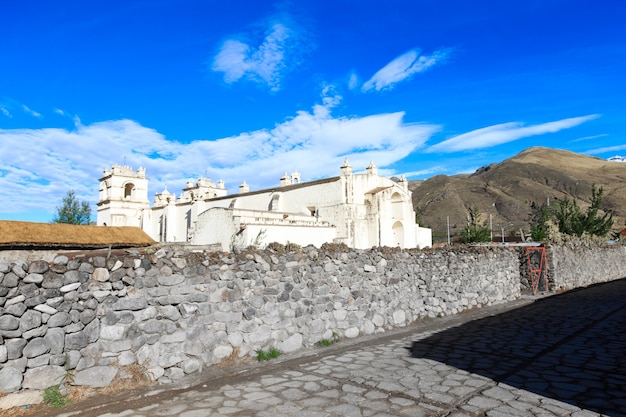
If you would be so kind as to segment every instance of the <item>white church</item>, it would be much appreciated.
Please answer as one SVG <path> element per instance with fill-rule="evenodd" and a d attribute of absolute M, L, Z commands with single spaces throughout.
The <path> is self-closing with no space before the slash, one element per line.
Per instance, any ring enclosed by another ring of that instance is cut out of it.
<path fill-rule="evenodd" d="M 148 180 L 145 169 L 114 165 L 110 170 L 106 169 L 100 183 L 97 224 L 103 226 L 136 226 L 141 228 L 157 242 L 184 242 L 194 245 L 220 245 L 225 252 L 254 245 L 261 247 L 273 242 L 320 246 L 324 243 L 343 243 L 352 248 L 363 249 L 379 246 L 407 248 L 422 248 L 432 246 L 432 231 L 417 224 L 407 180 L 403 176 L 398 182 L 379 176 L 375 165 L 371 162 L 364 173 L 354 173 L 347 159 L 340 168 L 340 176 L 307 182 L 300 182 L 300 174 L 296 172 L 289 176 L 285 173 L 278 187 L 251 192 L 245 181 L 240 185 L 238 194 L 229 196 L 222 180 L 216 184 L 209 179 L 200 177 L 196 182 L 189 181 L 178 198 L 166 190 L 156 193 L 152 208 L 148 199 Z"/>

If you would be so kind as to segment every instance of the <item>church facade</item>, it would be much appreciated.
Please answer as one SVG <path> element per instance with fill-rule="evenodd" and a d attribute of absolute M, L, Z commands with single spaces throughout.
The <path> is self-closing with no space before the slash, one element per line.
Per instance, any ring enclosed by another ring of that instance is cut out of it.
<path fill-rule="evenodd" d="M 285 174 L 277 187 L 251 192 L 245 181 L 239 188 L 239 194 L 229 195 L 221 180 L 217 184 L 206 178 L 200 178 L 195 182 L 189 181 L 178 197 L 166 190 L 156 194 L 152 207 L 148 199 L 148 181 L 145 170 L 115 165 L 105 171 L 100 183 L 97 224 L 115 226 L 138 226 L 157 242 L 185 242 L 195 245 L 219 245 L 226 251 L 249 246 L 263 246 L 272 242 L 319 246 L 325 242 L 340 243 L 359 249 L 381 246 L 408 248 L 422 248 L 432 246 L 432 231 L 416 224 L 408 182 L 403 176 L 398 182 L 378 175 L 376 166 L 371 162 L 364 173 L 354 173 L 347 159 L 340 168 L 339 176 L 301 183 L 299 173 Z"/>

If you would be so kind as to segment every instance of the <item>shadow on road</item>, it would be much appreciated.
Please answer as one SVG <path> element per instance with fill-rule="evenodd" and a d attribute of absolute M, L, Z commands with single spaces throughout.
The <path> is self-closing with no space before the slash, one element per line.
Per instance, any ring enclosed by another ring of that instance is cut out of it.
<path fill-rule="evenodd" d="M 414 342 L 411 348 L 412 356 L 418 358 L 427 358 L 541 395 L 586 409 L 612 416 L 626 416 L 626 278 L 618 281 L 593 286 L 538 300 L 533 304 L 505 313 L 473 321 Z"/>

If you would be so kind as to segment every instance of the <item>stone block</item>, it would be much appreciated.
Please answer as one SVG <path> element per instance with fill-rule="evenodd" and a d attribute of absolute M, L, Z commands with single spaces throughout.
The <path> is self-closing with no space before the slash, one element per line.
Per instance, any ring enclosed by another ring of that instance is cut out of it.
<path fill-rule="evenodd" d="M 59 311 L 54 308 L 45 304 L 39 304 L 34 307 L 34 310 L 47 314 L 51 316 L 57 313 Z"/>
<path fill-rule="evenodd" d="M 23 355 L 28 358 L 32 358 L 50 352 L 50 347 L 45 339 L 41 337 L 32 339 L 30 342 L 27 343 L 22 352 Z"/>
<path fill-rule="evenodd" d="M 90 323 L 86 325 L 83 331 L 89 342 L 89 343 L 93 343 L 97 341 L 100 336 L 100 331 L 101 325 L 99 319 L 93 319 Z"/>
<path fill-rule="evenodd" d="M 81 263 L 78 269 L 79 271 L 80 272 L 93 273 L 95 268 L 94 267 L 91 263 L 87 262 L 81 262 Z M 100 266 L 101 265 L 96 265 L 96 266 Z"/>
<path fill-rule="evenodd" d="M 48 365 L 50 360 L 50 354 L 47 353 L 33 358 L 29 358 L 27 361 L 27 368 L 36 368 Z"/>
<path fill-rule="evenodd" d="M 47 326 L 42 326 L 30 330 L 23 333 L 22 336 L 23 338 L 28 340 L 33 338 L 40 337 L 44 336 L 48 330 Z"/>
<path fill-rule="evenodd" d="M 47 324 L 49 328 L 59 327 L 63 327 L 68 325 L 72 323 L 71 317 L 69 313 L 61 311 L 51 316 L 48 320 Z"/>
<path fill-rule="evenodd" d="M 18 286 L 19 280 L 18 276 L 11 272 L 6 274 L 5 274 L 2 280 L 2 285 L 5 287 L 10 288 L 14 288 Z"/>
<path fill-rule="evenodd" d="M 72 385 L 81 386 L 87 386 L 95 388 L 99 388 L 109 386 L 119 371 L 114 366 L 96 366 L 76 372 L 72 381 Z"/>
<path fill-rule="evenodd" d="M 52 365 L 60 366 L 64 366 L 66 363 L 67 358 L 65 354 L 51 354 L 49 364 Z"/>
<path fill-rule="evenodd" d="M 213 350 L 213 355 L 216 359 L 220 360 L 227 357 L 231 355 L 233 351 L 233 347 L 229 345 L 217 345 Z"/>
<path fill-rule="evenodd" d="M 20 319 L 20 329 L 23 331 L 27 331 L 39 327 L 42 323 L 42 313 L 34 310 L 29 310 L 22 315 Z"/>
<path fill-rule="evenodd" d="M 92 274 L 92 278 L 97 281 L 100 282 L 105 282 L 109 280 L 109 271 L 105 268 L 95 268 L 95 269 Z"/>
<path fill-rule="evenodd" d="M 136 358 L 133 352 L 129 350 L 125 350 L 127 351 L 123 351 L 118 355 L 117 360 L 117 362 L 119 366 L 125 366 L 130 365 L 136 362 Z"/>
<path fill-rule="evenodd" d="M 14 297 L 10 296 L 6 298 L 8 298 L 4 305 L 5 309 L 13 304 L 22 303 L 26 300 L 26 297 L 23 295 L 19 295 Z M 9 293 L 5 294 L 6 295 Z"/>
<path fill-rule="evenodd" d="M 49 328 L 44 337 L 50 349 L 50 354 L 60 354 L 64 352 L 65 340 L 65 331 L 60 328 Z"/>
<path fill-rule="evenodd" d="M 108 326 L 100 326 L 100 338 L 106 340 L 122 340 L 124 337 L 126 329 L 126 326 L 122 325 L 112 325 Z"/>
<path fill-rule="evenodd" d="M 182 363 L 181 368 L 185 374 L 190 374 L 192 373 L 201 371 L 203 363 L 199 360 L 195 358 L 189 358 Z"/>
<path fill-rule="evenodd" d="M 10 393 L 18 391 L 21 387 L 23 379 L 22 372 L 12 367 L 5 367 L 0 370 L 0 393 Z"/>
<path fill-rule="evenodd" d="M 19 328 L 20 324 L 20 320 L 17 318 L 11 315 L 4 315 L 0 317 L 0 330 L 16 330 Z"/>
<path fill-rule="evenodd" d="M 148 307 L 147 301 L 143 298 L 125 298 L 117 300 L 111 307 L 113 311 L 117 311 L 126 310 L 135 311 L 142 310 Z"/>
<path fill-rule="evenodd" d="M 81 283 L 77 282 L 73 282 L 65 285 L 60 288 L 60 292 L 63 293 L 67 293 L 76 290 L 80 287 Z"/>
<path fill-rule="evenodd" d="M 47 271 L 43 276 L 43 280 L 41 283 L 41 288 L 61 288 L 64 284 L 64 276 L 50 271 Z"/>
<path fill-rule="evenodd" d="M 45 296 L 43 295 L 39 295 L 34 297 L 28 298 L 24 301 L 25 305 L 30 308 L 35 308 L 39 305 L 47 305 L 45 304 L 47 300 Z"/>
<path fill-rule="evenodd" d="M 176 352 L 165 355 L 160 355 L 158 358 L 158 365 L 164 368 L 169 368 L 188 359 L 188 357 L 181 353 Z"/>
<path fill-rule="evenodd" d="M 83 332 L 78 332 L 74 333 L 68 334 L 65 337 L 65 350 L 76 350 L 81 349 L 88 345 L 88 340 L 86 336 Z"/>
<path fill-rule="evenodd" d="M 359 329 L 356 327 L 348 327 L 344 332 L 344 336 L 347 338 L 355 338 L 359 336 Z"/>
<path fill-rule="evenodd" d="M 88 357 L 81 357 L 78 361 L 78 362 L 75 368 L 78 371 L 85 369 L 90 368 L 96 365 L 96 362 L 94 358 Z"/>
<path fill-rule="evenodd" d="M 16 264 L 12 267 L 11 272 L 20 278 L 24 278 L 27 274 L 27 272 L 25 270 L 24 265 L 20 264 Z"/>
<path fill-rule="evenodd" d="M 173 274 L 171 275 L 159 275 L 157 279 L 158 279 L 158 283 L 161 285 L 168 286 L 172 286 L 177 285 L 182 283 L 185 279 L 184 275 L 180 274 Z"/>
<path fill-rule="evenodd" d="M 288 353 L 296 351 L 302 348 L 303 340 L 301 333 L 297 333 L 290 336 L 286 339 L 282 341 L 278 344 L 278 350 L 285 353 Z"/>
<path fill-rule="evenodd" d="M 43 280 L 43 275 L 38 273 L 29 273 L 23 280 L 24 283 L 31 283 L 38 284 L 42 282 Z"/>
<path fill-rule="evenodd" d="M 16 359 L 22 357 L 22 352 L 24 348 L 27 344 L 27 340 L 20 338 L 12 339 L 5 340 L 5 345 L 7 349 L 7 354 L 8 360 Z"/>
<path fill-rule="evenodd" d="M 58 255 L 53 259 L 53 263 L 59 265 L 67 265 L 69 260 L 67 256 L 63 255 Z"/>

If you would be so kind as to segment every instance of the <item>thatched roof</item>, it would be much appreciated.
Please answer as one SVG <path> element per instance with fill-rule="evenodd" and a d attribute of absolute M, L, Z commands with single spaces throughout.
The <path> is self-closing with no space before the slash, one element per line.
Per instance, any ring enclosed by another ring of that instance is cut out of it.
<path fill-rule="evenodd" d="M 39 223 L 16 221 L 6 221 L 0 220 L 0 248 L 88 248 L 149 246 L 155 243 L 144 231 L 136 227 L 118 227 Z"/>

